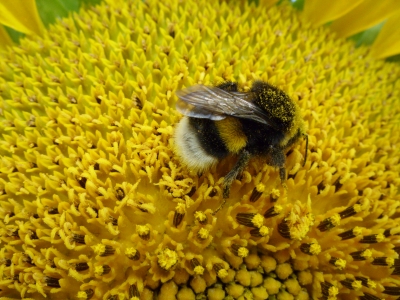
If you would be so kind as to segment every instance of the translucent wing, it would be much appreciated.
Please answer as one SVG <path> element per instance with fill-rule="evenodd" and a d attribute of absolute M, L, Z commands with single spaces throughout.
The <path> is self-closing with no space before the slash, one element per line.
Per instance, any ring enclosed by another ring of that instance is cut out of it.
<path fill-rule="evenodd" d="M 183 114 L 190 117 L 203 118 L 214 120 L 221 120 L 228 116 L 235 116 L 235 117 L 248 119 L 274 127 L 275 127 L 269 116 L 260 108 L 251 102 L 251 93 L 237 92 L 228 92 L 217 87 L 211 87 L 203 85 L 197 85 L 175 92 L 179 99 L 177 103 L 177 110 Z"/>
<path fill-rule="evenodd" d="M 215 112 L 210 109 L 207 109 L 203 106 L 196 106 L 187 102 L 186 102 L 180 98 L 177 103 L 176 106 L 177 110 L 181 113 L 186 116 L 198 118 L 204 118 L 217 121 L 226 118 L 226 115 L 220 114 Z"/>

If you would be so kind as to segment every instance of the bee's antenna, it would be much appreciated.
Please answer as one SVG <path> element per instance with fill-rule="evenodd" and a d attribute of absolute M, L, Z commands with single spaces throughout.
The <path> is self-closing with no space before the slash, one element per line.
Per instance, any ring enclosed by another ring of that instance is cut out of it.
<path fill-rule="evenodd" d="M 308 135 L 306 134 L 304 134 L 304 138 L 306 139 L 306 148 L 305 155 L 304 159 L 303 166 L 304 167 L 307 160 L 308 152 Z"/>

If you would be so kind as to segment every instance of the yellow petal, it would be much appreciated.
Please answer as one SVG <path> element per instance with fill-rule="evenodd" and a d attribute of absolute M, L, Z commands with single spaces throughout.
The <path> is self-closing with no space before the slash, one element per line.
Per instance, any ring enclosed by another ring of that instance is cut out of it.
<path fill-rule="evenodd" d="M 388 57 L 400 53 L 400 27 L 398 23 L 400 16 L 400 11 L 391 16 L 386 22 L 382 28 L 377 38 L 374 43 L 371 47 L 371 55 L 375 58 L 379 58 L 377 59 Z"/>
<path fill-rule="evenodd" d="M 40 18 L 37 10 L 35 0 L 14 0 L 12 1 L 0 1 L 0 23 L 1 23 L 18 31 L 28 34 L 32 34 L 34 33 L 39 34 L 43 28 L 43 25 Z"/>
<path fill-rule="evenodd" d="M 8 45 L 12 45 L 13 43 L 10 37 L 4 27 L 0 25 L 0 44 L 2 47 L 3 48 Z"/>
<path fill-rule="evenodd" d="M 336 20 L 331 24 L 331 28 L 336 31 L 339 37 L 347 37 L 364 30 L 369 28 L 383 21 L 395 12 L 399 10 L 399 4 L 398 0 L 375 1 L 373 0 L 365 0 L 359 5 L 348 13 L 340 18 Z"/>
<path fill-rule="evenodd" d="M 310 0 L 306 0 L 304 4 L 304 9 L 303 11 L 307 19 L 315 26 L 319 26 L 328 22 L 336 19 L 344 15 L 350 11 L 358 5 L 363 2 L 363 0 L 345 1 L 330 1 Z"/>

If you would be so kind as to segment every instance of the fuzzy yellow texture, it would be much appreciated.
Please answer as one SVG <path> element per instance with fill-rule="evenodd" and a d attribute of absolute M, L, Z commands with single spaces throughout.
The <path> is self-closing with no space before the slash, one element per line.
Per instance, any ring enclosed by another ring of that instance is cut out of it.
<path fill-rule="evenodd" d="M 222 299 L 226 292 L 217 281 L 228 284 L 238 278 L 246 288 L 233 288 L 226 291 L 242 297 L 260 297 L 278 293 L 265 283 L 274 280 L 277 286 L 298 276 L 303 296 L 348 299 L 368 294 L 383 298 L 399 291 L 398 265 L 399 201 L 399 66 L 371 59 L 366 48 L 355 49 L 352 44 L 336 38 L 325 28 L 313 29 L 287 5 L 275 6 L 267 10 L 249 6 L 229 8 L 226 3 L 200 4 L 194 1 L 173 1 L 166 5 L 158 1 L 109 1 L 102 5 L 61 20 L 40 38 L 26 39 L 0 57 L 0 223 L 1 297 L 63 298 L 101 298 L 118 297 L 150 299 L 155 289 L 167 297 L 193 295 L 187 288 L 212 299 Z M 173 153 L 173 130 L 181 116 L 175 110 L 175 90 L 198 83 L 210 84 L 234 79 L 248 89 L 254 79 L 266 80 L 286 91 L 302 109 L 309 137 L 309 157 L 303 168 L 305 142 L 299 142 L 287 156 L 287 189 L 281 185 L 277 170 L 256 160 L 252 161 L 239 180 L 233 183 L 231 195 L 223 209 L 216 215 L 211 214 L 220 204 L 222 178 L 236 161 L 230 158 L 200 177 L 183 169 Z M 252 253 L 262 250 L 261 268 L 248 272 L 254 266 L 235 254 L 234 247 L 244 247 Z M 235 216 L 239 213 L 257 217 L 257 224 L 240 224 Z M 280 292 L 281 297 L 294 297 L 296 281 Z M 252 191 L 261 184 L 265 187 L 260 198 L 250 203 Z M 175 218 L 177 204 L 186 206 L 184 213 Z M 372 255 L 362 256 L 367 247 Z M 98 272 L 105 265 L 107 272 Z M 270 215 L 262 217 L 272 207 Z"/>
<path fill-rule="evenodd" d="M 229 117 L 219 121 L 215 122 L 222 140 L 223 140 L 229 151 L 236 154 L 245 146 L 247 142 L 247 138 L 242 131 L 241 124 L 237 118 Z"/>

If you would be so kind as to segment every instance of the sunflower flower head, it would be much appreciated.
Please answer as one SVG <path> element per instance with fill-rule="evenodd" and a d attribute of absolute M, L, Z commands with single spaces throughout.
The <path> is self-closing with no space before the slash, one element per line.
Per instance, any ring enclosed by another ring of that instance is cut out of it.
<path fill-rule="evenodd" d="M 400 295 L 399 192 L 399 116 L 400 66 L 375 60 L 366 47 L 355 48 L 352 43 L 339 38 L 327 28 L 312 28 L 302 15 L 284 3 L 264 10 L 250 3 L 232 8 L 225 3 L 202 4 L 192 1 L 162 3 L 158 1 L 109 1 L 60 21 L 39 37 L 29 37 L 0 56 L 0 296 L 9 298 L 110 299 L 179 299 L 382 299 Z M 309 154 L 304 166 L 305 142 L 301 141 L 286 153 L 287 186 L 281 184 L 278 171 L 256 158 L 232 184 L 231 196 L 219 213 L 213 214 L 221 203 L 223 178 L 236 162 L 234 158 L 226 159 L 204 174 L 191 174 L 174 153 L 174 126 L 182 117 L 175 109 L 175 91 L 197 83 L 209 84 L 231 80 L 248 89 L 257 78 L 282 88 L 301 109 L 309 138 Z"/>

